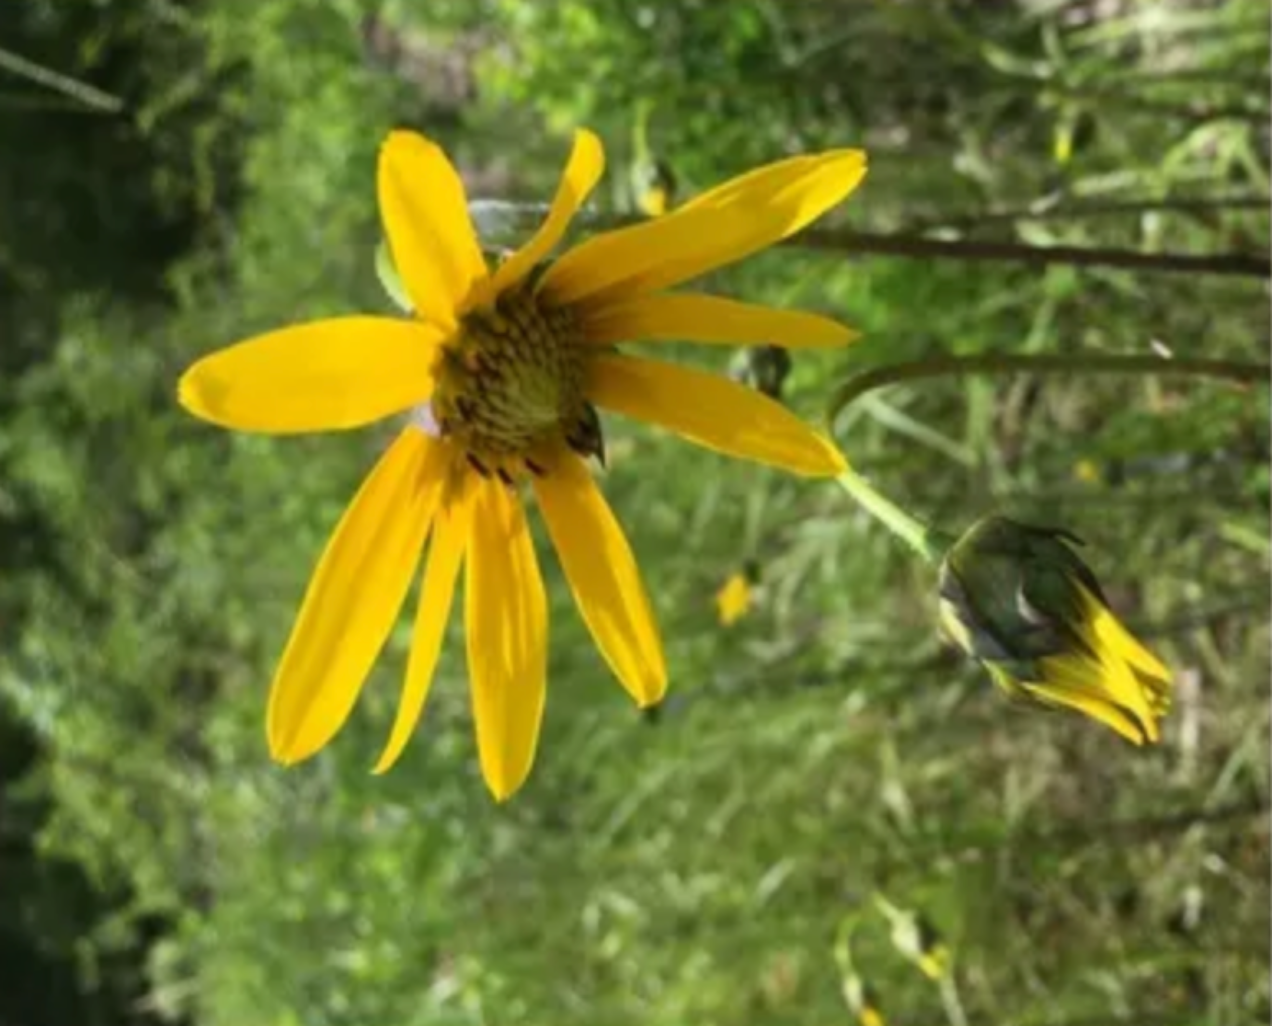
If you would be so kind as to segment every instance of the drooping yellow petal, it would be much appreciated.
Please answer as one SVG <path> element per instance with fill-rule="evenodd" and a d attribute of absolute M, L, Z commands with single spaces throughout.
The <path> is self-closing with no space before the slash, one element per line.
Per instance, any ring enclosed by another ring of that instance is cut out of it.
<path fill-rule="evenodd" d="M 486 281 L 487 271 L 469 214 L 464 185 L 442 149 L 422 135 L 406 131 L 393 131 L 380 150 L 377 185 L 382 222 L 396 268 L 419 318 L 450 332 L 456 324 L 457 318 L 477 286 Z"/>
<path fill-rule="evenodd" d="M 548 475 L 534 479 L 534 488 L 549 531 L 582 616 L 610 668 L 640 706 L 645 707 L 660 701 L 666 689 L 667 675 L 658 628 L 636 562 L 620 525 L 581 460 L 566 453 Z"/>
<path fill-rule="evenodd" d="M 1080 589 L 1092 631 L 1099 646 L 1108 648 L 1138 670 L 1149 676 L 1165 681 L 1169 681 L 1169 671 L 1163 663 L 1130 633 L 1111 611 L 1098 599 L 1084 589 Z"/>
<path fill-rule="evenodd" d="M 670 293 L 639 297 L 605 305 L 597 312 L 584 314 L 581 324 L 585 338 L 592 344 L 608 344 L 629 341 L 684 341 L 733 345 L 768 343 L 790 348 L 825 348 L 845 345 L 858 337 L 856 332 L 828 318 L 805 312 L 781 310 L 708 295 Z"/>
<path fill-rule="evenodd" d="M 417 322 L 371 317 L 346 317 L 307 323 L 275 331 L 220 350 L 196 362 L 179 380 L 179 403 L 194 415 L 219 425 L 246 431 L 290 433 L 354 428 L 386 417 L 426 400 L 433 389 L 433 367 L 441 335 L 435 329 Z"/>
<path fill-rule="evenodd" d="M 725 454 L 764 463 L 809 476 L 836 476 L 848 466 L 836 447 L 777 402 L 719 376 L 699 370 L 626 356 L 604 355 L 590 361 L 586 391 L 590 400 L 606 409 L 663 426 L 696 443 Z"/>
<path fill-rule="evenodd" d="M 578 129 L 575 134 L 572 152 L 561 179 L 554 199 L 545 221 L 527 243 L 496 269 L 491 290 L 496 295 L 516 285 L 557 246 L 567 229 L 571 220 L 584 203 L 601 177 L 604 167 L 604 151 L 599 138 L 587 129 Z"/>
<path fill-rule="evenodd" d="M 467 544 L 471 521 L 471 490 L 461 483 L 456 494 L 443 495 L 434 518 L 405 680 L 397 714 L 388 743 L 374 770 L 377 775 L 386 772 L 397 761 L 411 736 L 422 713 L 434 674 L 450 613 L 457 577 Z"/>
<path fill-rule="evenodd" d="M 286 765 L 308 758 L 326 744 L 345 722 L 365 679 L 395 621 L 413 576 L 438 496 L 445 450 L 412 426 L 399 435 L 369 475 L 340 520 L 316 568 L 273 681 L 267 717 L 267 734 L 272 757 Z"/>
<path fill-rule="evenodd" d="M 660 290 L 739 260 L 793 234 L 847 196 L 864 177 L 866 166 L 864 152 L 844 149 L 813 157 L 793 158 L 753 171 L 655 220 L 598 235 L 564 254 L 545 275 L 543 287 L 550 301 L 560 304 L 584 304 L 599 313 L 605 303 Z"/>
<path fill-rule="evenodd" d="M 1146 737 L 1138 723 L 1118 707 L 1091 695 L 1037 683 L 1024 683 L 1023 688 L 1028 694 L 1051 705 L 1073 709 L 1111 728 L 1124 738 L 1137 746 L 1143 745 Z"/>
<path fill-rule="evenodd" d="M 1026 682 L 1025 688 L 1032 693 L 1078 710 L 1106 724 L 1137 744 L 1147 741 L 1157 742 L 1159 736 L 1157 720 L 1147 703 L 1145 696 L 1129 667 L 1122 662 L 1101 658 L 1098 662 L 1085 655 L 1062 655 L 1038 659 L 1040 681 Z"/>
<path fill-rule="evenodd" d="M 465 614 L 469 671 L 480 760 L 487 786 L 498 801 L 506 800 L 523 784 L 533 761 L 545 699 L 547 625 L 546 599 L 531 536 L 518 498 L 497 480 L 477 483 L 466 565 Z"/>

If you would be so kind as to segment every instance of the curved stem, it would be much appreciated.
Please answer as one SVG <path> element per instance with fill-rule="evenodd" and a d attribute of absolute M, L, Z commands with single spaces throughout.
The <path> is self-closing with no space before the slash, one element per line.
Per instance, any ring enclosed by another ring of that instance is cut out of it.
<path fill-rule="evenodd" d="M 844 407 L 871 390 L 908 381 L 937 377 L 979 374 L 1101 374 L 1122 375 L 1167 374 L 1215 378 L 1244 385 L 1267 384 L 1272 368 L 1269 364 L 1214 359 L 1166 358 L 1153 355 L 1113 355 L 1088 353 L 1071 355 L 989 354 L 963 357 L 943 356 L 880 367 L 854 376 L 836 390 L 828 406 L 827 421 L 831 428 Z"/>
<path fill-rule="evenodd" d="M 953 539 L 907 512 L 876 489 L 865 479 L 850 468 L 835 479 L 845 492 L 912 549 L 930 563 L 939 564 Z"/>
<path fill-rule="evenodd" d="M 1072 373 L 1127 374 L 1165 373 L 1218 378 L 1246 385 L 1267 383 L 1272 367 L 1268 364 L 1206 359 L 1166 359 L 1158 356 L 1089 354 L 1053 355 L 984 354 L 966 357 L 944 356 L 882 367 L 854 376 L 836 390 L 827 411 L 827 426 L 832 436 L 835 420 L 846 405 L 873 389 L 908 381 L 945 376 L 1015 373 L 1068 374 Z M 918 519 L 887 498 L 860 475 L 849 468 L 835 480 L 846 493 L 923 558 L 936 565 L 955 539 Z"/>

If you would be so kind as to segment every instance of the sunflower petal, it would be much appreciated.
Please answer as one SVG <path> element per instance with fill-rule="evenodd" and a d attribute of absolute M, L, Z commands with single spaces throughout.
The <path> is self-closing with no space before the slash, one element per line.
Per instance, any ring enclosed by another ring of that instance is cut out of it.
<path fill-rule="evenodd" d="M 517 497 L 499 482 L 478 483 L 466 565 L 465 608 L 468 660 L 480 762 L 487 785 L 497 801 L 508 799 L 523 783 L 533 762 L 545 700 L 547 624 L 546 598 L 525 516 Z"/>
<path fill-rule="evenodd" d="M 631 357 L 604 355 L 591 360 L 587 392 L 589 399 L 605 409 L 663 426 L 696 443 L 725 454 L 779 467 L 807 476 L 833 476 L 843 472 L 848 464 L 832 443 L 778 403 L 747 388 L 705 371 Z"/>
<path fill-rule="evenodd" d="M 563 255 L 546 273 L 543 286 L 548 297 L 558 304 L 584 303 L 598 311 L 606 303 L 660 290 L 740 260 L 798 231 L 848 195 L 866 175 L 865 153 L 855 150 L 840 150 L 814 157 L 791 158 L 748 173 L 655 220 L 595 236 Z"/>
<path fill-rule="evenodd" d="M 534 479 L 534 489 L 553 541 L 582 616 L 608 664 L 633 698 L 643 707 L 659 702 L 666 690 L 667 675 L 658 628 L 636 563 L 623 531 L 581 460 L 567 453 L 548 475 Z"/>
<path fill-rule="evenodd" d="M 397 617 L 413 576 L 438 496 L 444 449 L 412 427 L 400 434 L 376 465 L 343 515 L 318 563 L 273 681 L 267 717 L 267 733 L 272 757 L 286 765 L 300 761 L 321 749 L 343 725 L 370 670 Z"/>
<path fill-rule="evenodd" d="M 389 740 L 374 772 L 381 775 L 395 764 L 409 740 L 422 713 L 435 671 L 451 609 L 456 581 L 467 544 L 471 518 L 470 494 L 461 486 L 460 493 L 443 499 L 434 518 L 406 675 L 398 710 Z"/>
<path fill-rule="evenodd" d="M 767 182 L 770 186 L 779 181 L 791 181 L 813 169 L 825 155 L 817 154 L 802 154 L 770 163 L 733 177 L 693 197 L 681 205 L 680 211 L 714 207 L 728 206 L 747 194 L 748 190 L 761 187 Z"/>
<path fill-rule="evenodd" d="M 1109 727 L 1125 739 L 1138 746 L 1145 744 L 1146 735 L 1137 722 L 1122 709 L 1095 696 L 1036 683 L 1027 683 L 1022 685 L 1027 693 L 1049 705 L 1071 709 Z"/>
<path fill-rule="evenodd" d="M 1160 738 L 1157 719 L 1149 707 L 1145 696 L 1129 667 L 1120 661 L 1095 660 L 1083 655 L 1062 655 L 1038 660 L 1041 681 L 1026 683 L 1025 688 L 1036 695 L 1078 710 L 1106 724 L 1134 743 L 1155 742 Z"/>
<path fill-rule="evenodd" d="M 384 229 L 395 265 L 419 318 L 450 331 L 475 288 L 487 279 L 487 271 L 468 212 L 467 200 L 463 183 L 441 148 L 417 132 L 393 131 L 381 147 L 378 170 L 378 197 Z"/>
<path fill-rule="evenodd" d="M 196 362 L 180 379 L 177 395 L 182 406 L 195 416 L 222 426 L 248 431 L 288 433 L 344 429 L 361 426 L 401 411 L 427 399 L 433 388 L 433 362 L 441 336 L 436 330 L 416 322 L 370 317 L 348 317 L 312 322 L 272 332 L 223 349 Z"/>
<path fill-rule="evenodd" d="M 1132 666 L 1146 675 L 1168 683 L 1170 675 L 1166 666 L 1133 635 L 1104 604 L 1083 589 L 1092 631 L 1099 647 L 1107 647 Z"/>
<path fill-rule="evenodd" d="M 580 129 L 575 132 L 573 148 L 547 217 L 534 236 L 495 271 L 491 291 L 498 294 L 516 285 L 558 245 L 575 214 L 582 206 L 602 175 L 604 167 L 604 151 L 599 138 L 588 130 Z"/>
<path fill-rule="evenodd" d="M 685 341 L 731 345 L 768 343 L 790 348 L 825 348 L 845 345 L 858 337 L 857 333 L 833 320 L 806 312 L 780 310 L 710 295 L 673 293 L 639 297 L 606 305 L 598 312 L 583 317 L 582 328 L 587 341 L 594 344 L 608 344 L 626 341 Z"/>

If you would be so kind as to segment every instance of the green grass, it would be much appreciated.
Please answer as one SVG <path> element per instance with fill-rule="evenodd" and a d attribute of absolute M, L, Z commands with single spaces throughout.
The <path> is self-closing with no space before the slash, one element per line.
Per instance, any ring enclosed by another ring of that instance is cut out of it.
<path fill-rule="evenodd" d="M 592 647 L 538 526 L 553 622 L 547 720 L 533 777 L 512 803 L 494 805 L 478 775 L 457 617 L 419 735 L 392 775 L 369 775 L 391 722 L 409 639 L 404 617 L 347 730 L 316 760 L 286 772 L 267 761 L 262 728 L 269 676 L 323 538 L 392 429 L 304 439 L 237 438 L 185 419 L 171 404 L 171 382 L 191 358 L 273 325 L 346 310 L 390 310 L 375 280 L 374 156 L 384 129 L 405 122 L 436 134 L 486 195 L 546 201 L 576 121 L 606 138 L 617 211 L 637 107 L 652 102 L 650 141 L 690 191 L 794 150 L 865 144 L 872 173 L 834 222 L 869 232 L 947 224 L 942 236 L 1194 253 L 1268 250 L 1267 210 L 1214 208 L 1063 217 L 1071 205 L 1268 195 L 1267 24 L 1261 3 L 779 4 L 381 4 L 399 50 L 371 61 L 360 41 L 362 6 L 278 0 L 249 13 L 229 1 L 200 7 L 196 28 L 214 66 L 237 69 L 220 102 L 244 123 L 241 202 L 210 217 L 208 238 L 170 271 L 168 305 L 66 296 L 50 357 L 22 376 L 19 417 L 2 434 L 15 485 L 50 525 L 60 567 L 25 571 L 4 595 L 23 613 L 23 633 L 0 659 L 0 689 L 47 747 L 41 777 L 56 806 L 45 841 L 130 895 L 128 906 L 84 945 L 88 963 L 151 915 L 166 925 L 149 956 L 151 1007 L 206 1023 L 823 1023 L 848 1018 L 834 946 L 843 925 L 856 920 L 854 960 L 892 1023 L 1016 1023 L 1245 1023 L 1268 1016 L 1268 406 L 1266 390 L 1171 378 L 1020 377 L 920 383 L 874 392 L 840 417 L 838 438 L 854 465 L 900 502 L 953 531 L 992 511 L 1076 531 L 1115 605 L 1175 670 L 1178 692 L 1162 746 L 1139 751 L 1090 721 L 1013 706 L 936 637 L 934 577 L 833 487 L 726 461 L 646 428 L 610 420 L 606 491 L 638 552 L 664 631 L 673 685 L 657 719 L 637 714 Z M 1266 281 L 876 257 L 784 247 L 711 277 L 716 291 L 831 313 L 866 332 L 847 352 L 798 356 L 786 398 L 812 421 L 846 375 L 940 353 L 1147 353 L 1155 341 L 1182 356 L 1267 359 Z M 872 894 L 930 918 L 954 953 L 945 993 L 894 951 Z M 748 559 L 761 567 L 758 610 L 728 631 L 713 620 L 713 591 Z M 1053 217 L 1013 222 L 983 216 L 1046 200 Z M 731 354 L 672 347 L 673 356 L 724 371 Z M 476 91 L 447 106 L 456 74 Z"/>

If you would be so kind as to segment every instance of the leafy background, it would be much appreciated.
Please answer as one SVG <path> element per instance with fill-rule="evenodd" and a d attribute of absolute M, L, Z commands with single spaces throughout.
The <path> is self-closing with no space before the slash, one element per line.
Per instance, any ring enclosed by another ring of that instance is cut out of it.
<path fill-rule="evenodd" d="M 531 783 L 505 807 L 489 801 L 476 769 L 459 639 L 452 636 L 420 735 L 393 775 L 369 775 L 393 712 L 408 641 L 404 619 L 345 734 L 316 760 L 287 773 L 267 762 L 261 725 L 269 675 L 323 538 L 392 429 L 284 440 L 226 434 L 187 419 L 173 404 L 174 379 L 194 357 L 270 326 L 341 311 L 390 309 L 375 279 L 374 158 L 384 131 L 407 124 L 437 137 L 461 165 L 473 195 L 544 201 L 578 123 L 605 137 L 611 170 L 601 210 L 626 212 L 637 121 L 688 194 L 757 163 L 824 146 L 865 145 L 872 174 L 833 223 L 876 232 L 1188 252 L 1268 252 L 1269 26 L 1264 0 L 760 0 L 725 4 L 701 0 L 388 0 L 20 0 L 0 17 L 0 50 L 92 85 L 114 103 L 64 93 L 0 65 L 0 1023 L 823 1023 L 849 1020 L 835 938 L 856 921 L 855 963 L 892 1023 L 1249 1023 L 1268 1019 L 1268 395 L 1179 378 L 950 380 L 875 392 L 841 417 L 839 439 L 856 465 L 904 502 L 954 528 L 992 510 L 1077 531 L 1121 612 L 1174 666 L 1179 694 L 1162 746 L 1140 752 L 1090 722 L 1016 709 L 935 638 L 932 577 L 835 490 L 722 460 L 613 420 L 607 492 L 632 536 L 666 633 L 673 692 L 656 717 L 640 717 L 609 678 L 547 557 L 553 630 L 547 728 Z M 837 382 L 868 367 L 947 352 L 1149 352 L 1264 360 L 1269 342 L 1267 283 L 1258 279 L 894 258 L 784 247 L 712 277 L 719 292 L 832 313 L 866 332 L 848 352 L 798 357 L 786 399 L 811 420 Z M 938 987 L 898 955 L 872 895 L 930 919 L 954 954 L 950 977 Z M 749 559 L 761 569 L 758 610 L 727 631 L 714 620 L 713 591 Z M 675 355 L 725 370 L 728 355 L 684 349 Z"/>

